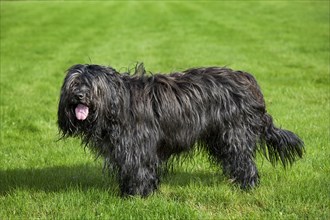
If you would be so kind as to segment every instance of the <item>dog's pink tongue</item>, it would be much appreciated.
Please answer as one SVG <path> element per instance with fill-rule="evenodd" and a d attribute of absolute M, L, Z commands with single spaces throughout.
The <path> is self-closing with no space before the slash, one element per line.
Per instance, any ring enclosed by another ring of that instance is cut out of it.
<path fill-rule="evenodd" d="M 79 120 L 85 120 L 87 117 L 89 112 L 89 108 L 86 106 L 82 104 L 78 104 L 76 108 L 75 109 L 76 118 Z"/>

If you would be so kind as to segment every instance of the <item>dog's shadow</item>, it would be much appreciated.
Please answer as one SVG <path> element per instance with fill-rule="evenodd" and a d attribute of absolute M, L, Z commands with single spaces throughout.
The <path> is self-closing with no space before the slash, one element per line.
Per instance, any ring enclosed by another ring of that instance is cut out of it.
<path fill-rule="evenodd" d="M 162 179 L 163 184 L 166 184 L 172 186 L 176 186 L 183 187 L 191 185 L 213 186 L 220 184 L 218 183 L 223 183 L 225 182 L 225 178 L 220 172 L 214 171 L 204 171 L 184 170 L 178 170 L 171 172 L 163 176 Z"/>
<path fill-rule="evenodd" d="M 114 176 L 103 173 L 98 165 L 81 164 L 83 165 L 65 166 L 57 166 L 45 168 L 28 168 L 0 170 L 0 195 L 6 195 L 18 189 L 24 190 L 25 189 L 34 191 L 53 192 L 64 191 L 73 188 L 78 188 L 81 190 L 87 190 L 91 188 L 95 188 L 106 191 L 115 195 L 119 195 L 118 183 L 116 177 Z M 218 173 L 195 171 L 174 171 L 168 173 L 162 177 L 162 183 L 171 186 L 178 186 L 183 187 L 188 186 L 191 184 L 201 184 L 207 186 L 211 186 L 224 181 L 224 177 Z"/>
<path fill-rule="evenodd" d="M 0 170 L 0 193 L 1 195 L 9 193 L 14 190 L 19 189 L 28 189 L 34 191 L 38 191 L 53 192 L 66 190 L 72 187 L 77 187 L 82 190 L 86 190 L 90 188 L 94 188 L 107 189 L 111 187 L 116 187 L 115 179 L 102 174 L 102 170 L 97 166 L 82 164 L 83 165 L 65 166 L 57 166 L 45 168 L 33 168 Z"/>

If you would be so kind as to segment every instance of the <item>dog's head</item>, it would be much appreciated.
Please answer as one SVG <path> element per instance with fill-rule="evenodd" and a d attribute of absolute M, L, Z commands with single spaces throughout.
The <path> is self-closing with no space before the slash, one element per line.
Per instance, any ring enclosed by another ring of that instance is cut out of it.
<path fill-rule="evenodd" d="M 114 82 L 119 79 L 119 75 L 115 70 L 110 67 L 106 67 L 97 65 L 83 65 L 79 64 L 71 67 L 68 71 L 63 83 L 61 91 L 58 109 L 58 125 L 63 136 L 69 136 L 78 135 L 88 130 L 101 114 L 109 114 L 111 113 L 106 113 L 111 107 L 114 108 L 115 100 L 111 100 L 116 94 L 116 90 Z"/>

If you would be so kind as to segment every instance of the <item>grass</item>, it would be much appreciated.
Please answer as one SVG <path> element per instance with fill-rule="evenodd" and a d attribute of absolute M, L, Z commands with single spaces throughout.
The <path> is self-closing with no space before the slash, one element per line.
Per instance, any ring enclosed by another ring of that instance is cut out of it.
<path fill-rule="evenodd" d="M 207 1 L 189 2 L 80 2 L 76 1 L 64 2 L 28 1 L 11 2 L 1 1 L 1 119 L 0 174 L 0 219 L 166 219 L 329 219 L 330 168 L 329 129 L 329 2 L 325 1 L 237 1 L 211 2 Z M 123 199 L 118 196 L 118 187 L 115 180 L 102 174 L 102 162 L 79 146 L 79 141 L 73 139 L 57 142 L 56 112 L 60 89 L 66 68 L 76 63 L 93 63 L 111 65 L 121 71 L 134 66 L 137 61 L 143 61 L 148 70 L 154 72 L 169 72 L 195 66 L 219 65 L 249 71 L 255 75 L 264 93 L 269 112 L 276 118 L 276 123 L 299 134 L 306 143 L 306 155 L 290 169 L 275 168 L 259 155 L 257 161 L 262 179 L 260 187 L 247 193 L 231 185 L 226 178 L 208 163 L 205 155 L 199 154 L 192 160 L 187 160 L 175 167 L 174 172 L 165 178 L 158 192 L 146 199 L 137 198 Z"/>

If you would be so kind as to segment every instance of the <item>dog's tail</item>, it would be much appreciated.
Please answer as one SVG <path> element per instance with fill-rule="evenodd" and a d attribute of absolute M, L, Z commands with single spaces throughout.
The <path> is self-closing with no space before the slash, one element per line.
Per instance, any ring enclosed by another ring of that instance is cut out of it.
<path fill-rule="evenodd" d="M 272 117 L 266 113 L 263 118 L 264 120 L 264 128 L 261 146 L 261 151 L 272 164 L 276 165 L 279 160 L 281 161 L 285 168 L 289 163 L 290 165 L 296 160 L 297 156 L 301 158 L 304 152 L 304 144 L 302 140 L 295 134 L 293 132 L 275 127 L 273 123 Z"/>

